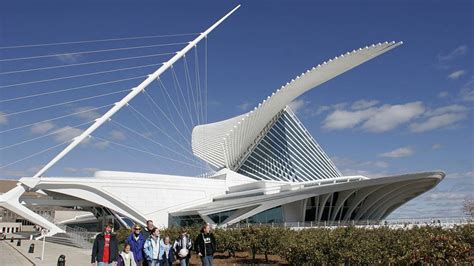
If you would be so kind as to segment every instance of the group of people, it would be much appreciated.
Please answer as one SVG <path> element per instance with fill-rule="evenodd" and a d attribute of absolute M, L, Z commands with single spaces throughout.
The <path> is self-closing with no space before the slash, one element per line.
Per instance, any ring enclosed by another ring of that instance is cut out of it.
<path fill-rule="evenodd" d="M 216 249 L 216 241 L 214 235 L 210 232 L 210 228 L 209 224 L 204 224 L 199 234 L 193 242 L 185 227 L 182 229 L 179 235 L 172 244 L 169 236 L 162 237 L 158 228 L 153 225 L 153 221 L 147 220 L 147 227 L 143 229 L 138 225 L 132 226 L 132 233 L 127 237 L 123 249 L 119 254 L 118 247 L 118 241 L 116 237 L 112 232 L 113 224 L 107 224 L 103 232 L 97 235 L 94 242 L 91 261 L 92 265 L 103 266 L 168 266 L 172 265 L 175 260 L 179 260 L 181 266 L 188 266 L 193 248 L 200 258 L 203 266 L 213 266 L 213 255 Z"/>

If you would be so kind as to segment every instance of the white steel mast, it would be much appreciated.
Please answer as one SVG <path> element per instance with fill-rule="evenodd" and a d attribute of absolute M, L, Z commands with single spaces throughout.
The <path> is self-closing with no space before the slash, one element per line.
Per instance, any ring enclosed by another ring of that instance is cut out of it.
<path fill-rule="evenodd" d="M 212 31 L 240 7 L 240 5 L 238 5 L 223 17 L 192 41 L 185 47 L 159 68 L 140 84 L 132 89 L 130 93 L 126 95 L 123 99 L 118 102 L 102 116 L 96 120 L 93 124 L 78 136 L 74 138 L 72 142 L 63 150 L 57 155 L 47 164 L 32 177 L 40 177 L 50 168 L 67 154 L 98 128 L 112 117 L 117 112 L 155 80 L 178 60 L 194 47 Z"/>

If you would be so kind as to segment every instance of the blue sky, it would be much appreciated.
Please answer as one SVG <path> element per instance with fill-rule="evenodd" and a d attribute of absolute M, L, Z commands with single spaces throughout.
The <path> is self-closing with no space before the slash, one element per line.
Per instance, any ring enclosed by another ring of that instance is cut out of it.
<path fill-rule="evenodd" d="M 286 82 L 315 65 L 348 51 L 383 41 L 404 41 L 403 45 L 307 93 L 292 104 L 300 119 L 344 174 L 375 176 L 441 169 L 447 173 L 446 179 L 433 190 L 410 202 L 394 213 L 393 217 L 461 216 L 462 200 L 472 197 L 474 174 L 474 136 L 473 105 L 474 97 L 472 1 L 374 1 L 223 1 L 57 1 L 3 1 L 0 10 L 0 38 L 2 47 L 34 44 L 201 32 L 240 2 L 243 6 L 208 37 L 208 122 L 219 121 L 248 111 Z M 112 120 L 145 135 L 140 137 L 116 123 L 109 123 L 95 133 L 93 138 L 76 149 L 49 171 L 46 175 L 82 176 L 99 169 L 193 174 L 200 169 L 165 160 L 158 155 L 180 160 L 176 152 L 187 145 L 185 138 L 177 137 L 174 141 L 162 134 L 177 136 L 171 125 L 161 121 L 149 99 L 154 99 L 176 121 L 181 119 L 156 83 L 146 90 L 150 97 L 141 95 L 131 102 L 136 111 L 123 109 Z M 120 99 L 126 92 L 15 115 L 4 115 L 81 98 L 128 89 L 138 84 L 141 76 L 151 73 L 158 66 L 151 66 L 113 73 L 14 86 L 9 85 L 113 69 L 158 64 L 171 56 L 165 55 L 116 62 L 0 75 L 0 132 L 59 116 L 112 104 Z M 66 55 L 27 60 L 0 61 L 0 72 L 4 72 L 138 56 L 175 52 L 195 35 L 7 49 L 0 49 L 0 59 L 67 53 Z M 2 147 L 45 135 L 51 136 L 0 150 L 2 179 L 30 175 L 59 151 L 59 147 L 9 166 L 4 166 L 70 139 L 107 108 L 1 133 L 0 140 Z M 41 93 L 127 78 L 136 79 L 61 93 L 12 101 L 5 100 Z M 140 49 L 78 55 L 71 52 L 166 44 L 178 44 Z M 197 49 L 200 70 L 204 70 L 204 42 Z M 140 117 L 141 112 L 165 129 L 165 134 Z M 151 155 L 118 146 L 111 141 L 150 151 Z M 163 78 L 167 89 L 173 89 L 172 75 L 168 71 Z M 178 76 L 185 77 L 182 61 L 176 71 Z M 192 66 L 194 57 L 190 55 L 187 59 Z"/>

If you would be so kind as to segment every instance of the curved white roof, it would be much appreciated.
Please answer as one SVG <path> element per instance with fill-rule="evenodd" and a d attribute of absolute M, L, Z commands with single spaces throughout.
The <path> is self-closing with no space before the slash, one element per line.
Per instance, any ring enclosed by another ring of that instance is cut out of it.
<path fill-rule="evenodd" d="M 197 126 L 193 129 L 192 138 L 192 148 L 195 155 L 214 166 L 218 168 L 226 167 L 231 168 L 253 145 L 259 139 L 259 135 L 278 113 L 285 108 L 288 104 L 307 91 L 353 68 L 402 44 L 402 42 L 392 42 L 394 41 L 376 44 L 355 50 L 331 59 L 307 71 L 289 82 L 276 91 L 251 111 L 242 115 L 218 122 Z"/>

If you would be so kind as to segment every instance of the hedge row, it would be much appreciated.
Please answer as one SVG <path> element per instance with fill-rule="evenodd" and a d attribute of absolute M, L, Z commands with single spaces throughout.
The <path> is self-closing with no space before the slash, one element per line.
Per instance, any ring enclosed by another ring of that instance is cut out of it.
<path fill-rule="evenodd" d="M 315 228 L 311 229 L 296 230 L 263 226 L 234 229 L 219 229 L 214 230 L 218 245 L 218 251 L 227 253 L 231 257 L 238 251 L 250 251 L 255 259 L 255 254 L 278 255 L 293 265 L 310 264 L 332 264 L 336 263 L 377 264 L 450 263 L 474 262 L 474 225 L 470 225 L 458 226 L 451 229 L 445 229 L 438 227 L 417 227 L 410 229 L 391 229 L 387 227 L 371 228 L 342 227 L 334 229 Z M 175 237 L 179 235 L 180 228 L 173 227 L 161 230 L 161 235 Z M 188 229 L 193 238 L 199 233 L 199 227 L 194 227 Z M 125 237 L 129 232 L 125 231 L 119 231 L 119 239 L 123 241 Z"/>

